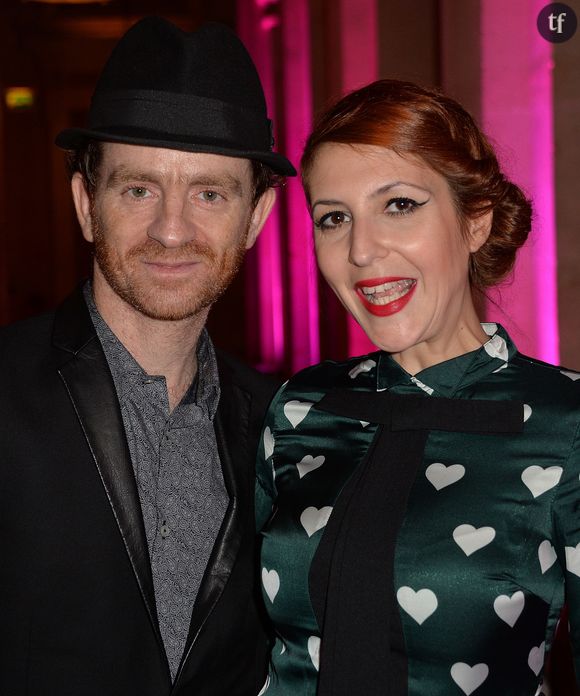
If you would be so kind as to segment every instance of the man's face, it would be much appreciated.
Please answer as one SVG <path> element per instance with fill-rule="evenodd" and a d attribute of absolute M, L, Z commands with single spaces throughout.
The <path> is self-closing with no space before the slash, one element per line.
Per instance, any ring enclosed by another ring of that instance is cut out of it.
<path fill-rule="evenodd" d="M 108 304 L 123 303 L 142 315 L 159 320 L 180 320 L 205 313 L 226 289 L 237 272 L 246 250 L 252 246 L 270 210 L 274 197 L 272 190 L 266 193 L 254 208 L 252 200 L 253 186 L 251 165 L 248 160 L 217 155 L 124 144 L 104 143 L 96 190 L 92 201 L 88 196 L 81 175 L 75 174 L 72 185 L 78 215 L 85 238 L 94 243 L 95 256 L 94 281 L 95 298 L 105 298 Z"/>

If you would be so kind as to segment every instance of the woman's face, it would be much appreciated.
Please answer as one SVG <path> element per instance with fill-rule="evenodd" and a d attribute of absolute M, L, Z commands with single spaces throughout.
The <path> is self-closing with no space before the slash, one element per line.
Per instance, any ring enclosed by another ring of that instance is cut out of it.
<path fill-rule="evenodd" d="M 447 181 L 417 157 L 403 157 L 388 149 L 376 146 L 327 143 L 319 147 L 308 179 L 318 264 L 325 279 L 374 344 L 391 353 L 411 372 L 481 346 L 482 332 L 473 306 L 468 278 L 469 254 L 478 249 L 487 237 L 486 221 L 482 218 L 470 225 L 467 238 L 463 234 Z"/>

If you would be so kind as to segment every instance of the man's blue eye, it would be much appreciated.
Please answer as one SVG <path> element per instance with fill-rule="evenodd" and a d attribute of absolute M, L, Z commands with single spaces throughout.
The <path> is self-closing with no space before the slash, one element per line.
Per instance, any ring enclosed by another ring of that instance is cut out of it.
<path fill-rule="evenodd" d="M 213 202 L 219 198 L 219 194 L 215 191 L 211 190 L 206 190 L 208 191 L 203 191 L 201 194 L 202 199 L 209 202 Z"/>
<path fill-rule="evenodd" d="M 149 192 L 146 188 L 142 187 L 134 187 L 130 189 L 129 190 L 129 191 L 134 198 L 145 198 Z"/>

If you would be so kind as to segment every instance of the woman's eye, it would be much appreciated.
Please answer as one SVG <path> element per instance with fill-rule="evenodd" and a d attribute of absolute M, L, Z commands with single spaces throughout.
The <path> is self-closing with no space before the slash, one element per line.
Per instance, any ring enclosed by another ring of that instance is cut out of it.
<path fill-rule="evenodd" d="M 332 211 L 324 215 L 317 221 L 314 224 L 316 228 L 326 230 L 338 228 L 343 224 L 350 222 L 350 217 L 346 213 L 339 211 Z"/>
<path fill-rule="evenodd" d="M 128 190 L 128 194 L 129 193 L 131 197 L 139 199 L 145 198 L 149 196 L 150 192 L 144 187 L 133 187 Z"/>
<path fill-rule="evenodd" d="M 403 215 L 413 213 L 416 209 L 425 203 L 419 203 L 411 198 L 403 197 L 397 197 L 389 200 L 385 209 L 387 213 L 395 215 Z"/>

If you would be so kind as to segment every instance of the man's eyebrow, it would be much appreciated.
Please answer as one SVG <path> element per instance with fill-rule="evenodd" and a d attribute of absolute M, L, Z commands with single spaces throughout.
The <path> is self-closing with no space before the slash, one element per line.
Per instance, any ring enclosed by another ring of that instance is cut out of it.
<path fill-rule="evenodd" d="M 218 175 L 204 174 L 200 174 L 189 177 L 180 177 L 180 180 L 190 186 L 206 186 L 209 188 L 224 188 L 239 196 L 243 195 L 244 189 L 243 185 L 239 178 L 229 174 Z M 147 171 L 132 170 L 124 166 L 120 166 L 112 171 L 109 175 L 106 182 L 106 188 L 112 188 L 125 183 L 137 181 L 141 182 L 159 184 L 164 177 Z"/>
<path fill-rule="evenodd" d="M 207 186 L 209 188 L 224 188 L 239 196 L 243 196 L 244 188 L 242 182 L 236 177 L 230 174 L 216 175 L 217 176 L 205 174 L 186 179 L 190 186 L 191 185 Z"/>
<path fill-rule="evenodd" d="M 141 181 L 151 183 L 157 183 L 158 179 L 151 173 L 143 171 L 132 170 L 122 166 L 120 166 L 109 173 L 106 182 L 106 188 L 113 188 L 118 185 L 132 181 Z"/>

